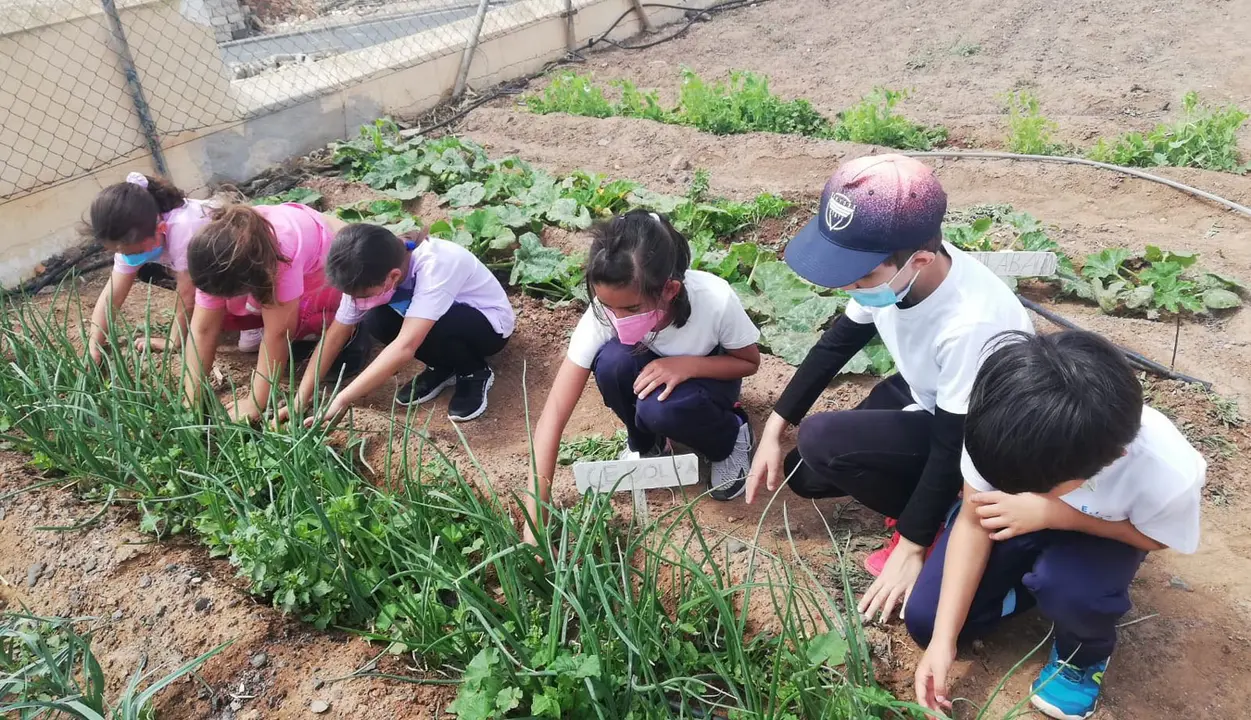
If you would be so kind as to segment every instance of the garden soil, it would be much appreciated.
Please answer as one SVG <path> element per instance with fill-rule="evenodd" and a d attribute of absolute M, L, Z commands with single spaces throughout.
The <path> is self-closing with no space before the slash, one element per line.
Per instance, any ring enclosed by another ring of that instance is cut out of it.
<path fill-rule="evenodd" d="M 709 79 L 737 67 L 766 73 L 783 96 L 803 96 L 831 116 L 877 84 L 916 89 L 902 109 L 914 119 L 946 125 L 968 144 L 994 148 L 1003 134 L 1002 92 L 1028 87 L 1073 143 L 1165 120 L 1186 90 L 1199 89 L 1207 100 L 1249 102 L 1248 49 L 1237 31 L 1251 23 L 1251 7 L 1215 0 L 1184 3 L 1079 0 L 1061 7 L 1039 2 L 931 2 L 779 0 L 698 23 L 685 37 L 645 52 L 592 54 L 587 66 L 603 78 L 628 77 L 643 87 L 675 88 L 683 64 Z M 375 679 L 341 679 L 369 665 L 381 649 L 347 633 L 318 631 L 250 596 L 225 561 L 184 539 L 152 543 L 125 509 L 112 509 L 89 530 L 66 534 L 37 528 L 72 524 L 96 512 L 59 489 L 0 499 L 0 599 L 10 607 L 105 619 L 96 636 L 108 676 L 123 678 L 141 662 L 169 667 L 229 640 L 233 645 L 203 668 L 203 682 L 181 681 L 161 704 L 165 718 L 304 718 L 315 700 L 331 704 L 323 718 L 438 718 L 455 689 Z M 1202 549 L 1194 555 L 1154 553 L 1131 588 L 1135 603 L 1108 676 L 1099 719 L 1241 717 L 1251 702 L 1251 522 L 1251 437 L 1201 391 L 1156 380 L 1148 387 L 1152 403 L 1172 415 L 1209 460 Z M 535 116 L 502 101 L 473 112 L 456 131 L 486 145 L 493 156 L 514 153 L 554 172 L 580 168 L 641 181 L 657 191 L 681 192 L 697 167 L 711 171 L 712 192 L 740 199 L 765 191 L 780 193 L 810 212 L 827 174 L 841 161 L 872 151 L 862 146 L 760 134 L 724 138 L 638 120 Z M 962 160 L 933 162 L 955 207 L 1006 202 L 1043 220 L 1067 253 L 1079 256 L 1111 246 L 1193 249 L 1210 269 L 1251 280 L 1251 220 L 1161 186 L 1081 167 Z M 459 427 L 484 472 L 477 479 L 505 492 L 524 487 L 528 470 L 527 405 L 533 421 L 563 355 L 577 312 L 514 295 L 519 330 L 494 364 L 498 376 L 487 415 Z M 783 490 L 764 519 L 758 506 L 701 502 L 697 515 L 710 537 L 741 540 L 788 558 L 797 551 L 829 585 L 837 585 L 837 558 L 825 523 L 849 550 L 848 567 L 858 588 L 868 584 L 859 561 L 886 538 L 879 516 L 846 502 L 807 503 Z M 1217 393 L 1251 407 L 1250 310 L 1212 320 L 1182 322 L 1176 369 L 1214 382 Z M 1048 627 L 1028 614 L 964 649 L 953 672 L 954 694 L 982 703 L 1003 673 L 1044 638 Z M 1109 317 L 1067 301 L 1052 309 L 1166 365 L 1174 358 L 1174 324 Z M 911 698 L 911 670 L 920 655 L 897 622 L 869 629 L 882 681 L 902 697 Z M 793 370 L 770 356 L 744 387 L 744 404 L 759 428 Z M 1251 178 L 1172 168 L 1159 173 L 1245 203 L 1251 200 Z M 616 424 L 591 388 L 573 417 L 567 434 L 612 433 Z M 457 429 L 445 418 L 446 396 L 418 417 L 436 443 L 466 458 Z M 0 455 L 0 496 L 41 478 L 19 456 Z M 353 420 L 360 429 L 384 428 L 394 385 L 378 391 Z M 1002 716 L 1024 693 L 1041 660 L 1035 657 L 1009 681 L 991 716 Z M 815 410 L 847 407 L 862 397 L 871 383 L 854 378 L 825 393 Z M 371 191 L 333 179 L 309 180 L 334 205 L 373 197 Z M 807 216 L 803 211 L 759 229 L 760 243 L 780 244 Z M 437 669 L 417 667 L 408 657 L 382 657 L 379 671 L 438 679 Z M 223 352 L 218 367 L 238 382 L 246 376 L 254 357 Z M 586 240 L 550 230 L 543 241 L 570 250 Z M 657 513 L 681 499 L 653 491 L 651 505 Z M 567 472 L 555 497 L 563 503 L 575 498 Z M 371 442 L 365 456 L 375 465 L 386 454 L 381 442 Z M 95 276 L 81 290 L 88 305 L 104 280 Z M 731 557 L 733 572 L 744 573 L 750 550 Z M 418 211 L 430 222 L 442 212 L 426 200 Z M 139 313 L 145 294 L 136 290 L 126 310 Z M 169 308 L 170 293 L 152 290 L 157 306 Z M 769 617 L 753 611 L 756 626 L 767 629 Z M 399 381 L 420 369 L 415 361 Z"/>

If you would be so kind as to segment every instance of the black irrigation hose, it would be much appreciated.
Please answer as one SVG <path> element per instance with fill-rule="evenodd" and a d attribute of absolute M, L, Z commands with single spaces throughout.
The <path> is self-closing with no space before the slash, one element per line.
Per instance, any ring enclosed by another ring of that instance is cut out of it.
<path fill-rule="evenodd" d="M 697 22 L 703 19 L 710 19 L 713 13 L 722 12 L 757 3 L 760 0 L 726 0 L 701 9 L 663 3 L 641 3 L 639 8 L 654 7 L 686 11 L 688 15 L 688 22 L 676 31 L 660 39 L 637 45 L 628 45 L 612 40 L 607 37 L 624 18 L 635 12 L 634 7 L 625 11 L 602 33 L 585 44 L 584 49 L 591 49 L 596 43 L 603 42 L 625 50 L 640 50 L 653 47 L 677 38 L 683 35 Z"/>
<path fill-rule="evenodd" d="M 1136 352 L 1119 345 L 1115 346 L 1120 350 L 1130 363 L 1140 369 L 1165 378 L 1200 385 L 1210 391 L 1213 383 L 1179 373 Z M 1051 322 L 1065 328 L 1073 330 L 1084 330 L 1079 325 L 1045 308 L 1039 304 L 1017 294 L 1019 299 L 1023 306 Z"/>

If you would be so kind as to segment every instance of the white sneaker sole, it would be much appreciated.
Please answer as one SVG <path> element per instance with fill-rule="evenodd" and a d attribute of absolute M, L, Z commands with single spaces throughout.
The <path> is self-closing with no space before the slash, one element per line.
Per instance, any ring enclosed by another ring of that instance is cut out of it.
<path fill-rule="evenodd" d="M 263 340 L 263 331 L 255 334 L 254 338 L 249 337 L 249 333 L 253 333 L 253 331 L 241 331 L 240 338 L 237 347 L 238 351 L 245 353 L 258 353 Z"/>
<path fill-rule="evenodd" d="M 1090 712 L 1083 714 L 1067 714 L 1036 695 L 1032 695 L 1030 701 L 1033 707 L 1054 720 L 1085 720 L 1093 715 L 1098 706 L 1097 701 L 1094 708 Z"/>
<path fill-rule="evenodd" d="M 411 404 L 419 404 L 428 402 L 434 400 L 448 388 L 456 385 L 456 376 L 453 374 L 447 378 L 444 382 L 434 388 L 425 395 L 417 398 L 406 401 L 396 396 L 397 403 L 402 406 L 407 406 Z"/>
<path fill-rule="evenodd" d="M 475 419 L 483 414 L 488 409 L 488 400 L 489 392 L 493 385 L 495 377 L 493 370 L 486 382 L 483 393 L 483 399 L 481 405 L 473 412 L 464 416 L 455 416 L 449 413 L 448 418 L 455 422 L 465 422 Z"/>

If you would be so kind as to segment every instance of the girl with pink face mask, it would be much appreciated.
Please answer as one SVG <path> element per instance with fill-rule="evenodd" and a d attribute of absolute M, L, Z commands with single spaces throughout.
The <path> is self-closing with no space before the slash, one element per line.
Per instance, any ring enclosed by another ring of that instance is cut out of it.
<path fill-rule="evenodd" d="M 592 302 L 572 334 L 567 355 L 555 379 L 534 433 L 534 447 L 538 486 L 527 498 L 526 540 L 533 542 L 531 522 L 538 518 L 537 509 L 549 500 L 560 438 L 587 381 L 593 373 L 604 402 L 625 424 L 628 436 L 627 458 L 652 457 L 670 452 L 672 441 L 688 447 L 712 462 L 712 497 L 728 501 L 743 493 L 753 440 L 750 426 L 738 403 L 742 378 L 755 374 L 759 365 L 758 332 L 729 283 L 713 275 L 690 269 L 690 248 L 685 238 L 661 215 L 637 209 L 595 226 L 586 269 L 587 290 Z"/>

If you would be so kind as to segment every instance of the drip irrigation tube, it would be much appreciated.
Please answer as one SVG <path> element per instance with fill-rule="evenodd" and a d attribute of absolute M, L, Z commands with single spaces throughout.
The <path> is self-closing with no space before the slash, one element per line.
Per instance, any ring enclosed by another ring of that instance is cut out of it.
<path fill-rule="evenodd" d="M 1197 188 L 1163 177 L 1132 168 L 1076 157 L 1019 154 L 993 151 L 908 151 L 900 154 L 912 157 L 933 157 L 963 159 L 1025 160 L 1043 162 L 1084 165 L 1111 171 L 1158 183 L 1220 205 L 1251 218 L 1251 208 Z"/>
<path fill-rule="evenodd" d="M 1117 347 L 1132 365 L 1140 369 L 1165 378 L 1200 385 L 1210 391 L 1213 383 L 1177 372 L 1134 351 L 1117 344 Z M 1071 330 L 1083 330 L 1083 328 L 1075 323 L 1018 294 L 1019 299 L 1023 306 L 1051 322 Z"/>

